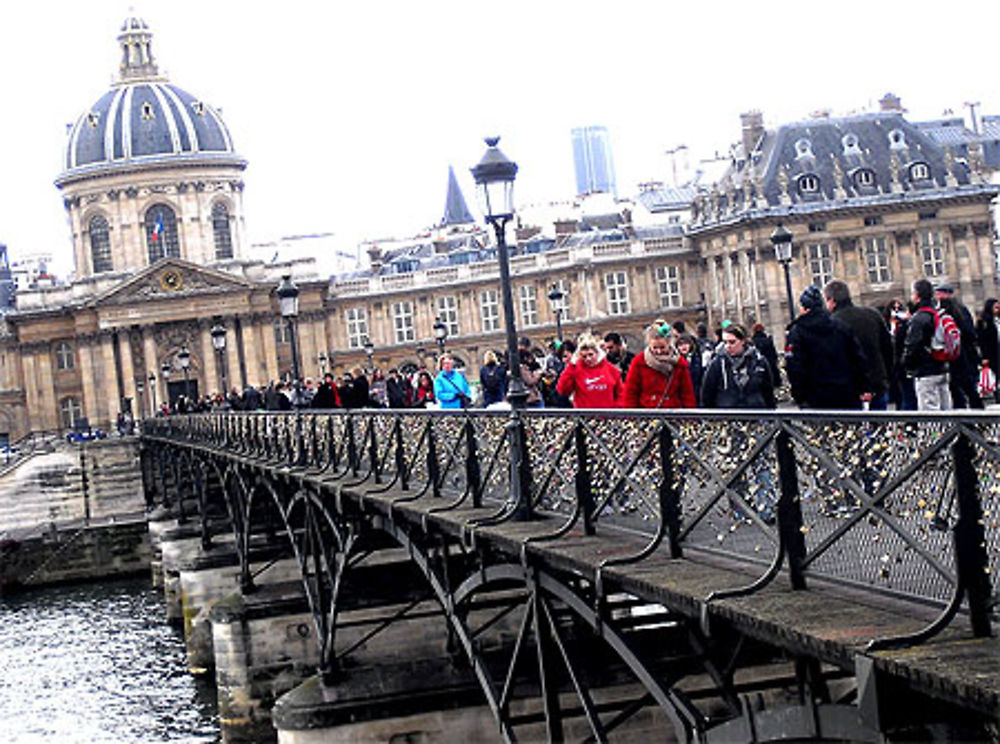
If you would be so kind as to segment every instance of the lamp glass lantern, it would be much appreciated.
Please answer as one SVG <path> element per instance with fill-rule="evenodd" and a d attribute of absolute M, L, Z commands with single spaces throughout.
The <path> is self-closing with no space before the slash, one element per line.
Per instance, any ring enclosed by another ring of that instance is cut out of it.
<path fill-rule="evenodd" d="M 276 290 L 276 294 L 279 300 L 280 311 L 282 318 L 294 318 L 298 316 L 299 289 L 292 281 L 290 275 L 283 275 L 281 281 Z"/>
<path fill-rule="evenodd" d="M 169 378 L 172 368 L 171 364 L 165 361 L 161 366 L 161 375 L 165 380 Z"/>
<path fill-rule="evenodd" d="M 558 283 L 552 285 L 552 287 L 548 294 L 548 298 L 554 309 L 561 309 L 561 302 L 565 296 L 565 294 L 561 289 Z"/>
<path fill-rule="evenodd" d="M 448 336 L 448 330 L 446 324 L 442 321 L 440 317 L 437 317 L 433 325 L 433 329 L 435 340 L 442 345 Z"/>
<path fill-rule="evenodd" d="M 792 241 L 793 237 L 791 233 L 779 223 L 770 237 L 775 253 L 775 258 L 779 263 L 786 264 L 792 260 Z"/>
<path fill-rule="evenodd" d="M 220 324 L 215 324 L 210 330 L 210 334 L 213 346 L 216 351 L 221 352 L 225 350 L 226 346 L 226 328 Z"/>
<path fill-rule="evenodd" d="M 178 362 L 182 370 L 187 371 L 190 367 L 190 353 L 186 346 L 182 346 L 177 355 Z"/>
<path fill-rule="evenodd" d="M 366 337 L 363 344 L 363 349 L 366 355 L 370 358 L 374 355 L 374 345 L 370 338 Z"/>
<path fill-rule="evenodd" d="M 482 159 L 472 170 L 473 177 L 479 189 L 479 196 L 484 214 L 489 221 L 502 218 L 510 218 L 514 213 L 513 198 L 513 185 L 519 167 L 507 158 L 498 148 L 499 137 L 490 137 L 485 140 L 488 148 Z"/>

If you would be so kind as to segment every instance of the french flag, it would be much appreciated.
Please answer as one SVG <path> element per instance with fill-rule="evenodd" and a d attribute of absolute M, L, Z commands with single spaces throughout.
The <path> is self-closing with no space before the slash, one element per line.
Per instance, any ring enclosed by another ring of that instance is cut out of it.
<path fill-rule="evenodd" d="M 154 224 L 151 235 L 151 240 L 155 243 L 159 241 L 164 229 L 162 217 L 158 215 Z"/>

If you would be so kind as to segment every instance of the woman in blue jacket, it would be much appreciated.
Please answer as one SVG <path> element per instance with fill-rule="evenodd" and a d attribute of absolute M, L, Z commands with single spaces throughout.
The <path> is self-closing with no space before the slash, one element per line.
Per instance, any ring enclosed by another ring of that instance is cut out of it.
<path fill-rule="evenodd" d="M 454 360 L 447 354 L 440 358 L 440 370 L 434 381 L 434 391 L 435 397 L 441 409 L 460 409 L 468 406 L 471 399 L 471 393 L 469 385 L 463 373 L 454 369 Z"/>

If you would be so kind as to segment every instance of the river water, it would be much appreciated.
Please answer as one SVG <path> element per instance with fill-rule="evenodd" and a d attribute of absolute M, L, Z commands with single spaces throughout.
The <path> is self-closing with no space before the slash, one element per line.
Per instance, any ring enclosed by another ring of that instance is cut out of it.
<path fill-rule="evenodd" d="M 57 744 L 154 744 L 160 742 L 202 743 L 219 741 L 214 687 L 193 677 L 186 671 L 183 632 L 166 624 L 162 596 L 147 580 L 130 579 L 43 589 L 0 599 L 0 740 L 6 743 L 49 742 Z"/>

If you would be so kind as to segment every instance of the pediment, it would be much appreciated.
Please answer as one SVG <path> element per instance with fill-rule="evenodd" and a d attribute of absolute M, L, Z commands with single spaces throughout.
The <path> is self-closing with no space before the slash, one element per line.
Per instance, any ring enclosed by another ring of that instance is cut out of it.
<path fill-rule="evenodd" d="M 162 259 L 135 276 L 106 291 L 94 299 L 91 304 L 95 307 L 141 303 L 202 295 L 218 294 L 252 289 L 254 285 L 245 279 L 214 269 L 210 269 L 176 258 Z"/>

